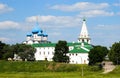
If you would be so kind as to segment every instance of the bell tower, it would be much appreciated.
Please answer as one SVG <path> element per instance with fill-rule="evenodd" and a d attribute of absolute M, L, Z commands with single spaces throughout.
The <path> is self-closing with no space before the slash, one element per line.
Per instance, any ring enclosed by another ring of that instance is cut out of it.
<path fill-rule="evenodd" d="M 78 42 L 85 42 L 89 44 L 90 44 L 90 39 L 87 28 L 86 24 L 86 20 L 84 19 L 83 18 L 82 29 L 81 27 L 81 32 L 78 38 Z"/>

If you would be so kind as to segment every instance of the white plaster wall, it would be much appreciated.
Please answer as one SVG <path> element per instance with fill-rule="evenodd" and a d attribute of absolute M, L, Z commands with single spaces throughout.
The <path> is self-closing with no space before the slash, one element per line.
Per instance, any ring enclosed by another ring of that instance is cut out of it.
<path fill-rule="evenodd" d="M 27 44 L 33 44 L 33 41 L 31 40 L 29 40 Z"/>
<path fill-rule="evenodd" d="M 35 56 L 35 60 L 43 60 L 47 59 L 48 61 L 52 61 L 52 59 L 54 55 L 54 47 L 37 47 L 36 49 Z"/>
<path fill-rule="evenodd" d="M 70 60 L 70 62 L 68 63 L 73 64 L 88 64 L 89 63 L 88 58 L 88 53 L 68 53 Z"/>
<path fill-rule="evenodd" d="M 31 40 L 31 37 L 29 35 L 26 39 L 27 41 Z"/>
<path fill-rule="evenodd" d="M 36 50 L 35 55 L 35 59 L 36 61 L 41 60 L 45 60 L 46 57 L 48 61 L 54 61 L 52 59 L 54 55 L 54 49 L 56 48 L 52 47 L 37 47 Z M 89 63 L 88 58 L 88 53 L 68 53 L 67 55 L 69 56 L 70 60 L 70 62 L 68 63 L 73 64 L 88 64 Z M 68 47 L 72 49 L 74 48 L 72 47 Z"/>
<path fill-rule="evenodd" d="M 74 49 L 74 47 L 73 46 L 69 46 L 69 51 Z"/>

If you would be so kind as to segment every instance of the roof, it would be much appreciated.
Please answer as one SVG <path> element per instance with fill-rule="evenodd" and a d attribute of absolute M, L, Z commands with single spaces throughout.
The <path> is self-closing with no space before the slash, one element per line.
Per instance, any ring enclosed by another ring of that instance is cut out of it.
<path fill-rule="evenodd" d="M 80 47 L 79 48 L 75 48 L 72 50 L 68 52 L 72 53 L 86 53 L 90 52 Z"/>
<path fill-rule="evenodd" d="M 37 22 L 35 26 L 32 30 L 32 33 L 38 33 L 39 31 L 42 32 L 42 30 L 40 28 L 38 23 Z"/>
<path fill-rule="evenodd" d="M 40 43 L 38 44 L 32 44 L 33 47 L 55 47 L 56 43 Z"/>
<path fill-rule="evenodd" d="M 72 50 L 68 52 L 73 53 L 88 53 L 90 50 L 91 49 L 93 48 L 90 44 L 84 43 L 84 47 L 81 46 L 81 43 L 67 43 L 68 46 L 73 46 L 75 48 Z M 55 47 L 56 45 L 56 43 L 41 43 L 37 44 L 32 44 L 33 47 Z"/>
<path fill-rule="evenodd" d="M 54 46 L 58 43 L 38 43 L 40 44 L 36 43 L 38 44 L 32 44 L 33 47 L 56 47 Z M 81 43 L 67 43 L 67 46 L 70 46 L 81 45 Z M 86 44 L 86 43 L 85 42 L 85 44 Z"/>
<path fill-rule="evenodd" d="M 38 35 L 39 36 L 43 36 L 43 35 L 39 30 Z"/>
<path fill-rule="evenodd" d="M 31 33 L 27 33 L 27 36 L 32 36 L 32 34 Z"/>
<path fill-rule="evenodd" d="M 73 53 L 88 53 L 90 50 L 91 49 L 93 48 L 90 44 L 84 43 L 84 47 L 80 45 L 74 45 L 74 49 L 68 52 Z"/>
<path fill-rule="evenodd" d="M 45 33 L 44 32 L 43 37 L 48 37 L 48 35 L 49 34 Z"/>
<path fill-rule="evenodd" d="M 89 50 L 93 48 L 91 45 L 84 45 L 85 48 L 89 49 Z"/>

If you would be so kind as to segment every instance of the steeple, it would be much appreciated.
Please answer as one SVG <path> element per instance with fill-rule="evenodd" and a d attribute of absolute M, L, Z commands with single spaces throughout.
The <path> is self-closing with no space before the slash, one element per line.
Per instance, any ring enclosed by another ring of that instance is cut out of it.
<path fill-rule="evenodd" d="M 83 20 L 81 32 L 78 39 L 78 42 L 88 42 L 86 43 L 90 44 L 90 39 L 87 28 L 86 23 L 85 17 Z"/>

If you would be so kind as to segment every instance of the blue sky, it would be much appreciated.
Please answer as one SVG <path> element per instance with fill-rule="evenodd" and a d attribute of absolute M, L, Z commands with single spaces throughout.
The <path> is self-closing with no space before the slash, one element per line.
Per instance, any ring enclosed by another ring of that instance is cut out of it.
<path fill-rule="evenodd" d="M 56 42 L 59 40 L 65 40 L 69 42 L 77 42 L 77 39 L 80 33 L 81 28 L 82 24 L 82 19 L 85 17 L 87 21 L 86 22 L 89 34 L 91 38 L 91 43 L 95 45 L 101 45 L 109 47 L 115 42 L 116 42 L 120 41 L 120 15 L 120 0 L 0 0 L 0 40 L 6 43 L 11 44 L 20 43 L 26 40 L 26 34 L 31 31 L 34 26 L 36 22 L 36 17 L 38 17 L 38 21 L 41 29 L 43 29 L 43 31 L 47 32 L 49 36 L 49 41 Z"/>

